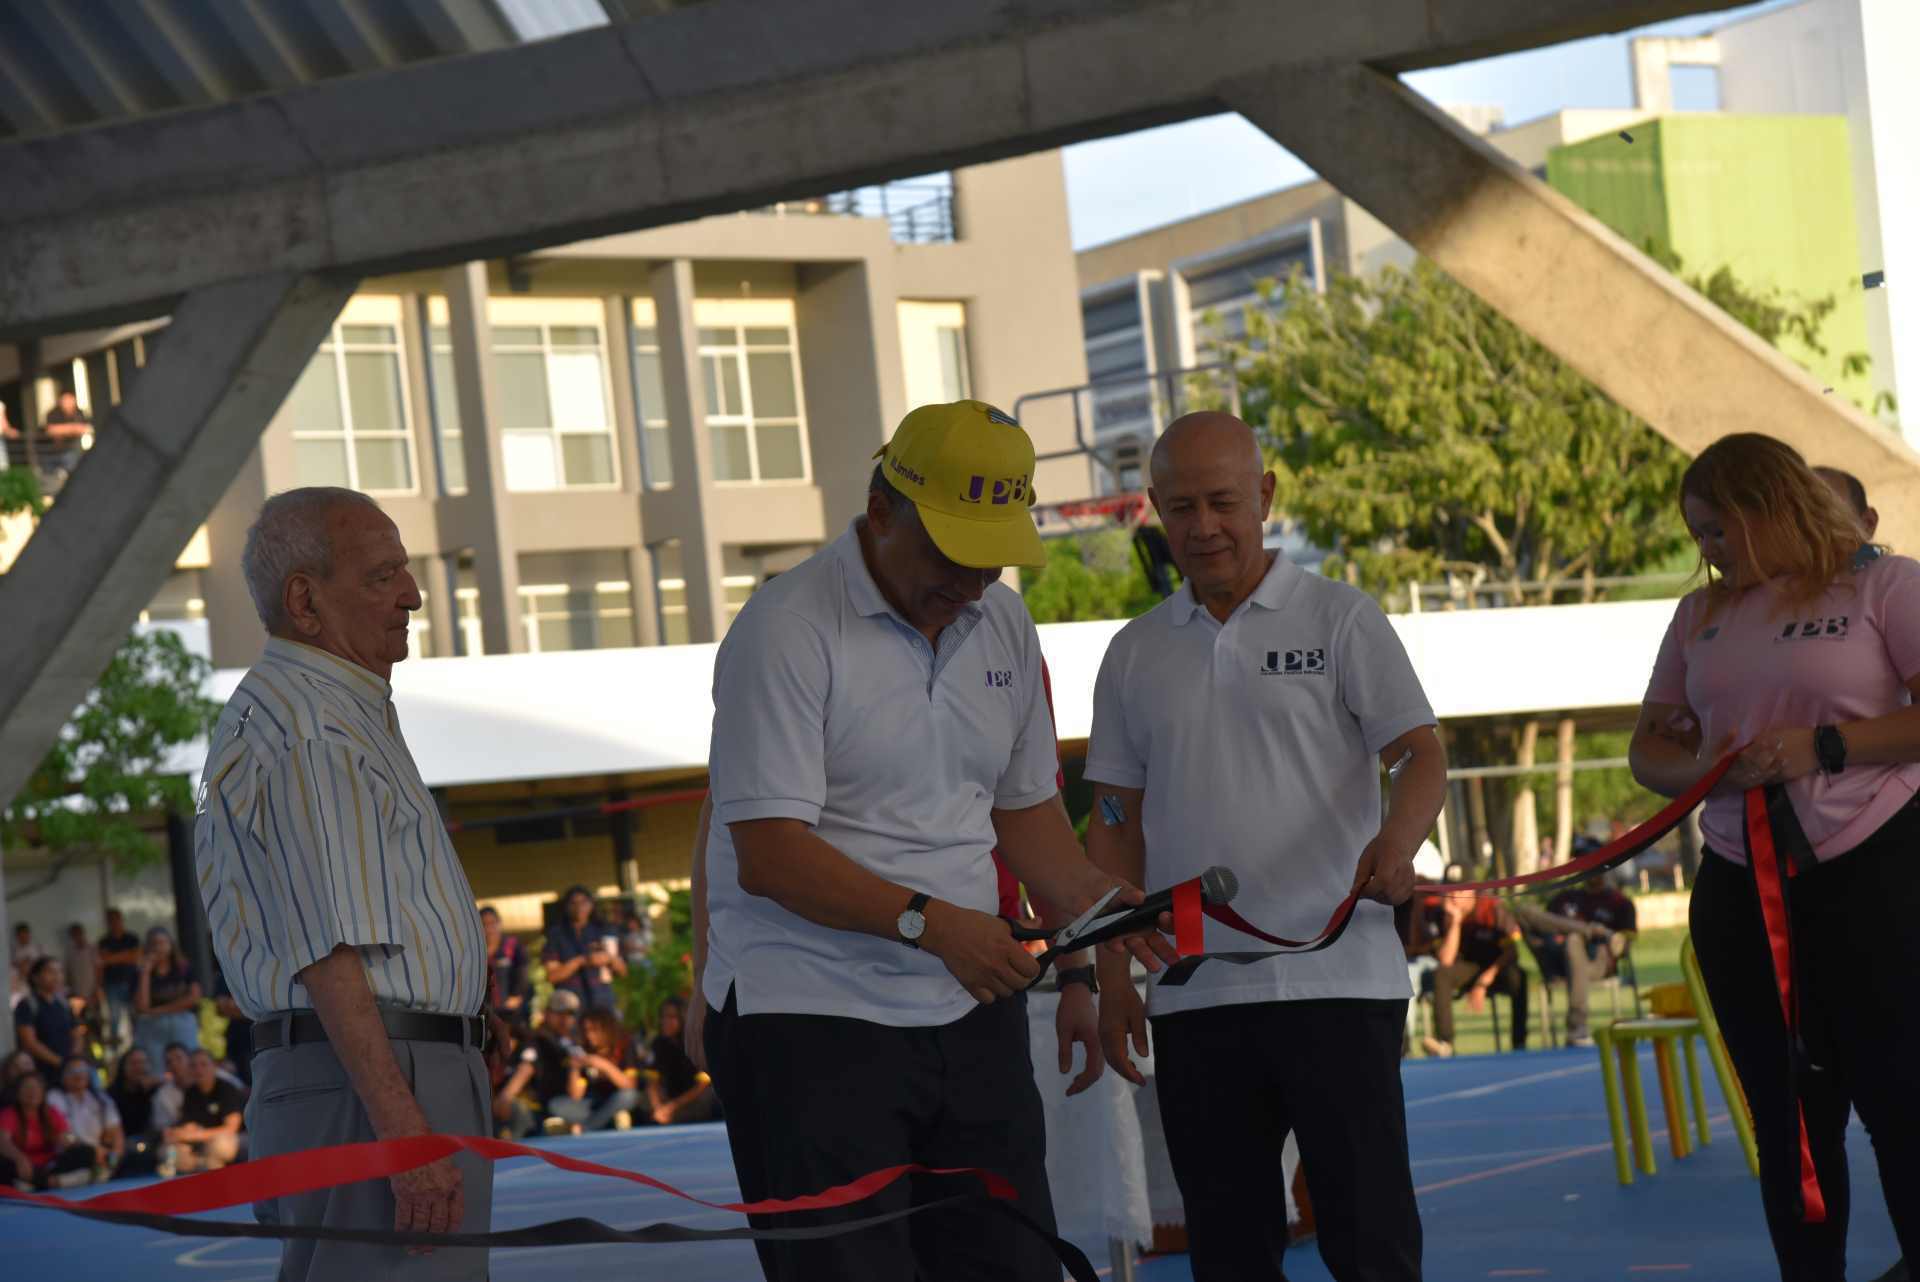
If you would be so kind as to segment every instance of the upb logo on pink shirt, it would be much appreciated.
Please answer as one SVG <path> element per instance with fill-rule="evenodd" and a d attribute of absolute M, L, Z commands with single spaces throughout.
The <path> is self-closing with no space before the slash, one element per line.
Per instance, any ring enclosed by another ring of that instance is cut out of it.
<path fill-rule="evenodd" d="M 1776 643 L 1804 639 L 1843 639 L 1848 633 L 1849 616 L 1835 616 L 1819 617 L 1801 621 L 1788 621 L 1781 632 L 1774 637 Z"/>

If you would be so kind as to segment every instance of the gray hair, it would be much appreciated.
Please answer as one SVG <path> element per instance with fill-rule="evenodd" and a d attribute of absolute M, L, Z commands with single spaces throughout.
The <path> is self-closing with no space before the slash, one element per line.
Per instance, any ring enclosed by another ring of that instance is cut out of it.
<path fill-rule="evenodd" d="M 286 579 L 298 572 L 324 578 L 332 571 L 332 549 L 327 528 L 327 517 L 335 507 L 354 503 L 380 510 L 376 502 L 361 492 L 339 487 L 305 487 L 278 493 L 267 500 L 247 533 L 242 558 L 243 575 L 260 620 L 270 634 L 282 631 L 288 623 L 283 602 Z"/>

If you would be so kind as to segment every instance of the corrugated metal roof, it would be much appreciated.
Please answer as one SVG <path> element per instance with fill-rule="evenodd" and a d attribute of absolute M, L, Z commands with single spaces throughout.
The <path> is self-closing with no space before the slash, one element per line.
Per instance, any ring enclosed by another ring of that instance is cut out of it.
<path fill-rule="evenodd" d="M 607 23 L 609 14 L 599 0 L 0 0 L 0 138 L 47 135 L 100 122 L 218 102 L 435 58 L 502 48 Z"/>

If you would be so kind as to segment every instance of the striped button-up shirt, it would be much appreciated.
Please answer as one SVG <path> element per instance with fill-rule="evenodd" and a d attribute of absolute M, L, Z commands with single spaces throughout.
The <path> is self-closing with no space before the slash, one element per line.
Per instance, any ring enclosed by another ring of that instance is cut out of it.
<path fill-rule="evenodd" d="M 250 1018 L 312 1005 L 296 974 L 345 942 L 359 949 L 376 1002 L 426 1011 L 472 1015 L 480 1009 L 486 989 L 486 950 L 473 894 L 440 815 L 401 735 L 388 683 L 357 665 L 307 645 L 274 638 L 230 698 L 215 728 L 201 786 L 196 836 L 197 874 L 217 957 L 237 1003 Z"/>

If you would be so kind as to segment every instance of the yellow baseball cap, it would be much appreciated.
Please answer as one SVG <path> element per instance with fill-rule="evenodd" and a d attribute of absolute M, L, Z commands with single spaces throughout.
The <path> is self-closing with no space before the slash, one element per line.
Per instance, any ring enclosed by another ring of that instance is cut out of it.
<path fill-rule="evenodd" d="M 918 407 L 902 420 L 890 441 L 875 454 L 889 483 L 916 504 L 921 520 L 939 550 L 953 562 L 972 568 L 1045 565 L 1045 551 L 1029 510 L 1035 499 L 1033 480 L 1035 453 L 1031 440 L 1016 420 L 985 402 L 969 400 Z"/>

